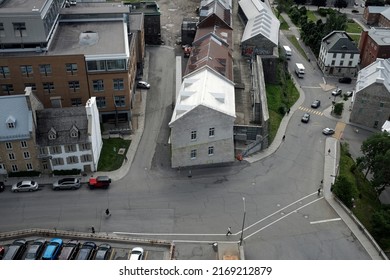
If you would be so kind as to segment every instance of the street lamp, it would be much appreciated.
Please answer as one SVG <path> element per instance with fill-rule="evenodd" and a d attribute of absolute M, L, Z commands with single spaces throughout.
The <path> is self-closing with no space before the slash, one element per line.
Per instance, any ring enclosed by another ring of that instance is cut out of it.
<path fill-rule="evenodd" d="M 241 246 L 243 241 L 243 237 L 245 222 L 246 214 L 246 210 L 245 197 L 242 197 L 244 206 L 244 211 L 243 218 L 242 229 L 241 234 L 240 241 L 239 245 Z"/>

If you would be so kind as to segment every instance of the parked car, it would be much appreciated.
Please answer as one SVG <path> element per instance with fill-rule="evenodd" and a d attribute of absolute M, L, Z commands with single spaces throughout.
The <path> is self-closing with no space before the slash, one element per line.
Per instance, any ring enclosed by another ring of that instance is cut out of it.
<path fill-rule="evenodd" d="M 80 188 L 80 180 L 77 178 L 63 178 L 53 183 L 53 187 L 52 185 L 53 190 L 75 190 L 79 188 Z"/>
<path fill-rule="evenodd" d="M 133 248 L 130 255 L 129 260 L 141 260 L 143 259 L 144 249 L 140 247 L 137 247 Z"/>
<path fill-rule="evenodd" d="M 97 260 L 105 260 L 109 259 L 109 257 L 111 253 L 111 245 L 104 243 L 106 244 L 103 244 L 99 245 L 94 259 Z"/>
<path fill-rule="evenodd" d="M 348 97 L 352 97 L 353 95 L 353 91 L 347 91 L 345 95 Z"/>
<path fill-rule="evenodd" d="M 17 260 L 22 259 L 22 257 L 26 249 L 27 245 L 26 246 L 27 243 L 25 239 L 20 239 L 13 241 L 13 242 L 8 248 L 8 249 L 3 258 L 3 260 Z"/>
<path fill-rule="evenodd" d="M 62 239 L 57 238 L 53 238 L 50 242 L 46 247 L 44 251 L 42 256 L 42 260 L 52 260 L 57 259 L 57 258 L 59 254 L 63 243 Z"/>
<path fill-rule="evenodd" d="M 38 190 L 38 183 L 34 181 L 22 181 L 17 183 L 12 186 L 12 191 L 15 192 L 30 191 L 34 191 Z"/>
<path fill-rule="evenodd" d="M 46 244 L 46 240 L 44 239 L 37 239 L 30 245 L 29 246 L 26 255 L 24 259 L 27 260 L 35 260 L 39 259 L 44 249 Z"/>
<path fill-rule="evenodd" d="M 89 184 L 90 189 L 99 188 L 103 188 L 107 189 L 109 186 L 111 182 L 111 179 L 107 176 L 98 176 L 95 178 L 90 178 L 89 181 L 88 186 Z"/>
<path fill-rule="evenodd" d="M 138 81 L 137 84 L 137 88 L 148 89 L 150 89 L 150 84 L 144 81 Z"/>
<path fill-rule="evenodd" d="M 321 101 L 320 100 L 317 100 L 313 101 L 313 103 L 311 105 L 312 108 L 319 108 L 321 103 Z"/>
<path fill-rule="evenodd" d="M 80 247 L 80 242 L 77 240 L 70 240 L 64 245 L 59 256 L 58 257 L 59 260 L 72 260 L 75 258 L 78 251 Z"/>
<path fill-rule="evenodd" d="M 333 89 L 332 94 L 333 96 L 337 96 L 341 95 L 342 91 L 342 90 L 338 88 L 334 90 Z"/>
<path fill-rule="evenodd" d="M 89 242 L 90 241 L 83 243 L 83 244 L 79 251 L 77 255 L 76 260 L 88 260 L 92 259 L 94 252 L 96 248 L 96 244 L 93 242 Z"/>
<path fill-rule="evenodd" d="M 301 119 L 301 122 L 306 123 L 308 123 L 310 119 L 310 114 L 306 113 L 305 112 Z"/>
<path fill-rule="evenodd" d="M 330 128 L 324 128 L 322 132 L 324 135 L 331 135 L 335 133 L 335 130 Z"/>
<path fill-rule="evenodd" d="M 341 83 L 350 84 L 352 81 L 353 80 L 349 77 L 341 77 L 343 78 L 339 78 L 339 83 Z"/>

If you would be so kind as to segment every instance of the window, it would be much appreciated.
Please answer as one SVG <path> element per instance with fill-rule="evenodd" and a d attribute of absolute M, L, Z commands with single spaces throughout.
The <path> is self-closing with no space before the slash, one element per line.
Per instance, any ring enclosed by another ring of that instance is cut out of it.
<path fill-rule="evenodd" d="M 77 72 L 78 68 L 76 63 L 67 63 L 66 65 L 66 69 L 67 73 L 73 75 Z"/>
<path fill-rule="evenodd" d="M 333 59 L 331 63 L 332 66 L 335 65 L 335 61 Z"/>
<path fill-rule="evenodd" d="M 106 106 L 106 101 L 105 97 L 96 97 L 96 103 L 98 108 L 105 108 Z"/>
<path fill-rule="evenodd" d="M 15 122 L 8 122 L 7 124 L 8 128 L 15 128 Z"/>
<path fill-rule="evenodd" d="M 345 61 L 340 61 L 340 66 L 343 66 L 344 62 Z"/>
<path fill-rule="evenodd" d="M 96 91 L 104 91 L 104 81 L 102 80 L 93 80 L 93 90 Z"/>
<path fill-rule="evenodd" d="M 52 161 L 53 166 L 59 165 L 63 165 L 64 163 L 64 162 L 63 158 L 53 158 Z"/>
<path fill-rule="evenodd" d="M 374 126 L 372 127 L 377 128 L 378 127 L 379 121 L 376 120 L 374 123 Z"/>
<path fill-rule="evenodd" d="M 191 131 L 191 140 L 196 140 L 197 138 L 197 131 Z"/>
<path fill-rule="evenodd" d="M 24 141 L 19 142 L 21 143 L 21 147 L 23 148 L 27 148 L 27 143 L 28 142 Z"/>
<path fill-rule="evenodd" d="M 40 71 L 40 73 L 46 76 L 48 76 L 48 74 L 52 73 L 51 66 L 50 64 L 41 64 L 43 65 L 39 65 Z"/>
<path fill-rule="evenodd" d="M 84 143 L 80 145 L 80 150 L 90 150 L 90 143 Z"/>
<path fill-rule="evenodd" d="M 213 127 L 214 128 L 209 128 L 209 137 L 214 137 L 215 135 L 215 128 Z"/>
<path fill-rule="evenodd" d="M 99 61 L 87 61 L 87 70 L 90 71 L 105 71 L 106 69 L 105 61 L 103 60 Z"/>
<path fill-rule="evenodd" d="M 43 82 L 43 87 L 45 92 L 51 93 L 54 89 L 54 83 L 52 82 L 45 82 L 44 84 Z"/>
<path fill-rule="evenodd" d="M 344 59 L 345 57 L 345 53 L 342 53 L 341 58 Z"/>
<path fill-rule="evenodd" d="M 43 162 L 42 165 L 42 166 L 44 170 L 48 170 L 48 163 L 47 162 Z"/>
<path fill-rule="evenodd" d="M 6 147 L 7 150 L 11 150 L 13 147 L 12 148 L 12 143 L 11 142 L 7 142 L 5 143 Z"/>
<path fill-rule="evenodd" d="M 119 59 L 117 60 L 108 60 L 106 61 L 107 65 L 107 69 L 108 71 L 113 70 L 125 70 L 125 64 L 126 64 L 124 59 Z"/>
<path fill-rule="evenodd" d="M 5 37 L 5 31 L 3 23 L 0 23 L 0 37 Z"/>
<path fill-rule="evenodd" d="M 27 35 L 26 28 L 26 24 L 24 23 L 13 23 L 14 33 L 15 37 L 26 37 Z"/>
<path fill-rule="evenodd" d="M 75 152 L 76 150 L 76 146 L 74 145 L 66 145 L 65 147 L 65 151 L 66 153 Z"/>
<path fill-rule="evenodd" d="M 28 151 L 24 151 L 26 152 L 23 152 L 24 159 L 29 159 L 30 157 L 30 155 Z"/>
<path fill-rule="evenodd" d="M 0 73 L 3 78 L 7 78 L 10 74 L 10 71 L 8 66 L 0 66 Z"/>
<path fill-rule="evenodd" d="M 356 54 L 350 54 L 350 58 L 353 60 L 355 55 Z"/>
<path fill-rule="evenodd" d="M 76 156 L 69 156 L 71 157 L 67 157 L 67 163 L 70 164 L 74 164 L 79 162 L 78 157 Z"/>
<path fill-rule="evenodd" d="M 380 102 L 380 107 L 384 107 L 384 102 Z"/>
<path fill-rule="evenodd" d="M 61 146 L 52 146 L 48 149 L 50 150 L 50 154 L 59 154 L 63 151 L 62 150 Z"/>
<path fill-rule="evenodd" d="M 191 150 L 191 159 L 196 159 L 197 154 L 197 150 L 195 149 L 193 150 Z"/>
<path fill-rule="evenodd" d="M 72 129 L 70 133 L 70 137 L 75 138 L 77 138 L 79 134 L 78 130 L 76 129 Z"/>
<path fill-rule="evenodd" d="M 8 155 L 10 160 L 15 160 L 15 154 L 13 153 L 9 153 Z"/>
<path fill-rule="evenodd" d="M 82 99 L 80 98 L 72 98 L 71 101 L 71 105 L 74 107 L 82 106 Z"/>
<path fill-rule="evenodd" d="M 125 96 L 115 96 L 115 106 L 118 107 L 125 107 Z"/>
<path fill-rule="evenodd" d="M 24 86 L 27 87 L 31 87 L 32 92 L 33 91 L 36 91 L 36 84 L 34 83 L 25 83 Z"/>
<path fill-rule="evenodd" d="M 21 65 L 20 67 L 22 75 L 25 76 L 29 77 L 33 74 L 33 70 L 32 65 Z"/>
<path fill-rule="evenodd" d="M 68 81 L 68 88 L 73 91 L 75 92 L 80 89 L 80 85 L 79 81 Z"/>
<path fill-rule="evenodd" d="M 333 58 L 336 58 L 337 54 L 335 53 L 333 53 Z"/>
<path fill-rule="evenodd" d="M 114 90 L 123 90 L 124 88 L 124 84 L 123 79 L 115 79 L 114 78 L 113 83 Z"/>
<path fill-rule="evenodd" d="M 46 155 L 47 154 L 47 150 L 46 147 L 42 147 L 38 150 L 40 151 L 40 155 Z"/>
<path fill-rule="evenodd" d="M 29 171 L 33 170 L 33 167 L 31 163 L 27 163 L 26 166 L 27 170 Z"/>
<path fill-rule="evenodd" d="M 3 93 L 6 94 L 10 95 L 10 94 L 14 93 L 14 91 L 13 84 L 4 84 L 2 85 L 1 85 Z"/>
<path fill-rule="evenodd" d="M 12 172 L 17 172 L 18 170 L 18 166 L 16 165 L 11 165 Z"/>
<path fill-rule="evenodd" d="M 210 146 L 209 148 L 208 146 L 208 155 L 210 156 L 214 155 L 214 146 Z"/>
<path fill-rule="evenodd" d="M 91 155 L 87 154 L 83 155 L 82 154 L 80 158 L 81 162 L 88 162 L 92 161 Z"/>
<path fill-rule="evenodd" d="M 352 61 L 349 61 L 348 66 L 352 66 Z"/>

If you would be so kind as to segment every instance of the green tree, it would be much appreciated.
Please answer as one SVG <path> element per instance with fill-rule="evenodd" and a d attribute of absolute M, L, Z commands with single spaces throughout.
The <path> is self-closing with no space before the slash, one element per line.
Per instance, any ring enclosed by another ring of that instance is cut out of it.
<path fill-rule="evenodd" d="M 340 102 L 341 103 L 336 103 L 334 106 L 334 111 L 333 109 L 334 114 L 339 115 L 337 116 L 341 116 L 342 113 L 344 108 L 344 103 Z"/>
<path fill-rule="evenodd" d="M 351 182 L 345 177 L 340 175 L 336 179 L 335 183 L 333 186 L 332 191 L 348 208 L 352 208 L 353 204 L 353 194 L 354 192 L 352 188 L 353 186 Z"/>
<path fill-rule="evenodd" d="M 372 185 L 376 188 L 379 196 L 381 193 L 385 188 L 390 186 L 390 150 L 389 148 L 386 152 L 376 155 L 375 158 L 372 168 L 373 177 L 371 181 Z"/>
<path fill-rule="evenodd" d="M 372 223 L 373 231 L 374 235 L 379 238 L 383 238 L 388 237 L 390 230 L 390 212 L 389 208 L 388 210 L 381 209 L 381 210 L 375 212 L 372 216 L 371 225 Z"/>
<path fill-rule="evenodd" d="M 334 3 L 334 7 L 339 9 L 340 10 L 342 8 L 346 8 L 348 6 L 348 2 L 345 0 L 336 0 Z"/>
<path fill-rule="evenodd" d="M 361 150 L 364 156 L 357 158 L 357 163 L 362 170 L 366 170 L 365 176 L 366 178 L 368 174 L 374 166 L 377 161 L 381 159 L 379 156 L 385 154 L 390 148 L 390 137 L 388 132 L 381 132 L 373 135 L 364 141 L 361 147 Z"/>

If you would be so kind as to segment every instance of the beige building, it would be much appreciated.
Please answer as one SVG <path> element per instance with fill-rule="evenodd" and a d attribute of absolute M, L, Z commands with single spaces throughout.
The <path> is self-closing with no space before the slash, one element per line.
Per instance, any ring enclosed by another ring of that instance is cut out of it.
<path fill-rule="evenodd" d="M 40 162 L 38 158 L 39 150 L 36 144 L 36 121 L 35 110 L 39 109 L 43 109 L 43 106 L 36 97 L 32 94 L 31 89 L 27 88 L 24 95 L 4 96 L 0 96 L 0 121 L 1 125 L 0 134 L 0 174 L 13 173 L 23 171 L 38 171 L 41 169 Z"/>

